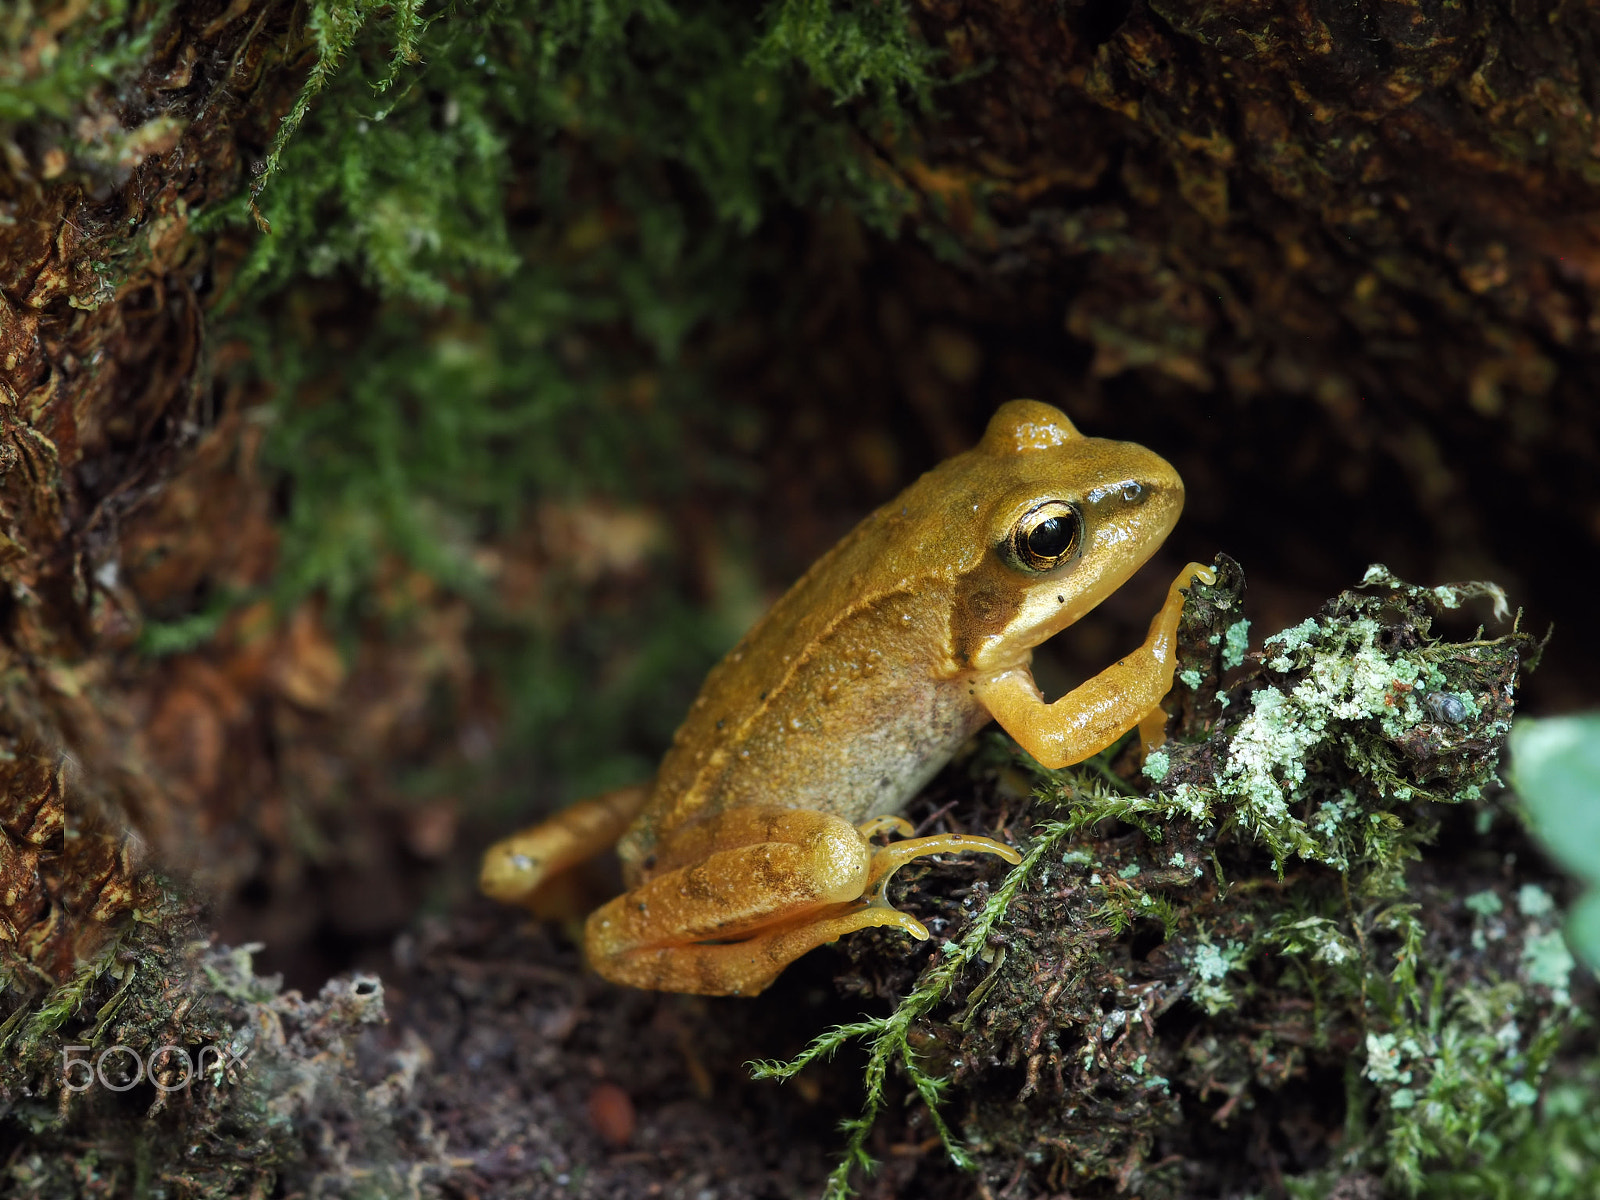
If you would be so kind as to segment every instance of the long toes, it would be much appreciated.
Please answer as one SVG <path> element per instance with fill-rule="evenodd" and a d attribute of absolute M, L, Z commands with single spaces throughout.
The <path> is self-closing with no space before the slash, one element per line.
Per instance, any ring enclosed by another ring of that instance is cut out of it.
<path fill-rule="evenodd" d="M 891 830 L 902 837 L 910 837 L 914 832 L 914 826 L 903 817 L 895 815 L 884 815 L 871 818 L 857 826 L 857 830 L 864 839 L 868 839 L 880 833 Z"/>

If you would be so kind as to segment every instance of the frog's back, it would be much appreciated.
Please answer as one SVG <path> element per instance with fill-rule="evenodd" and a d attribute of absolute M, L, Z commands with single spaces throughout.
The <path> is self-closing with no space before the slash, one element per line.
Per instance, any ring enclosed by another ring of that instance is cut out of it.
<path fill-rule="evenodd" d="M 968 504 L 945 480 L 954 459 L 869 516 L 806 573 L 710 673 L 661 765 L 650 805 L 620 847 L 625 861 L 637 862 L 653 852 L 656 841 L 683 824 L 725 809 L 760 804 L 821 809 L 855 821 L 898 808 L 926 782 L 985 718 L 962 682 L 950 676 L 948 627 L 951 597 L 957 579 L 983 551 L 973 546 L 931 563 L 920 536 L 939 515 L 928 506 Z"/>

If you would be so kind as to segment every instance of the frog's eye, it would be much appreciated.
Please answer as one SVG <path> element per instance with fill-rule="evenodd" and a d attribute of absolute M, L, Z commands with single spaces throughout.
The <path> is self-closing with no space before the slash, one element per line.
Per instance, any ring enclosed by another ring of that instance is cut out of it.
<path fill-rule="evenodd" d="M 1027 570 L 1041 572 L 1058 566 L 1075 552 L 1081 539 L 1082 520 L 1079 514 L 1071 505 L 1061 501 L 1049 501 L 1039 505 L 1024 515 L 1014 528 L 1011 539 L 1011 547 L 1016 563 Z"/>

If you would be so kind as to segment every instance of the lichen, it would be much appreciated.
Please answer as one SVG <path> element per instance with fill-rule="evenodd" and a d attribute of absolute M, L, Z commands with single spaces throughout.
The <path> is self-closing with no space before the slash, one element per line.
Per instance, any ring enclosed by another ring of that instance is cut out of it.
<path fill-rule="evenodd" d="M 1224 638 L 1224 646 L 1221 662 L 1223 669 L 1230 669 L 1240 666 L 1249 647 L 1249 636 L 1250 620 L 1242 619 L 1228 626 Z"/>

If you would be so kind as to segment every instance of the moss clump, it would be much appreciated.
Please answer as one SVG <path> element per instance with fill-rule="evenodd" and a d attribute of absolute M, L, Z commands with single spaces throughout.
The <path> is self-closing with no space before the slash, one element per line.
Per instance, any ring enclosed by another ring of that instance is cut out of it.
<path fill-rule="evenodd" d="M 1555 1200 L 1583 1200 L 1600 1192 L 1600 1123 L 1592 1101 L 1600 1084 L 1600 1072 L 1592 1063 L 1581 1070 L 1550 1081 L 1535 1103 L 1520 1095 L 1518 1105 L 1480 1138 L 1470 1165 L 1434 1171 L 1426 1179 L 1421 1193 L 1431 1200 L 1499 1200 L 1528 1195 Z M 1319 1193 L 1304 1189 L 1306 1200 Z"/>
<path fill-rule="evenodd" d="M 284 589 L 353 595 L 383 553 L 397 553 L 456 586 L 474 573 L 464 542 L 514 523 L 536 497 L 580 490 L 659 496 L 685 479 L 676 451 L 705 383 L 680 358 L 690 334 L 744 304 L 756 258 L 748 235 L 765 216 L 787 205 L 846 203 L 878 227 L 893 227 L 907 203 L 891 176 L 872 169 L 862 126 L 894 122 L 902 104 L 928 91 L 927 56 L 897 5 L 785 3 L 764 10 L 723 2 L 607 8 L 543 0 L 380 7 L 327 2 L 311 6 L 314 72 L 275 147 L 256 204 L 272 232 L 256 241 L 229 288 L 239 307 L 228 328 L 253 342 L 252 366 L 279 397 L 268 457 L 290 482 Z M 374 292 L 375 319 L 350 325 L 350 281 Z M 341 281 L 331 306 L 345 311 L 333 329 L 322 323 L 328 290 L 304 285 L 306 277 Z"/>
<path fill-rule="evenodd" d="M 1136 790 L 1110 769 L 1114 756 L 1066 772 L 1043 772 L 1031 851 L 964 934 L 935 955 L 894 1016 L 833 1031 L 803 1056 L 829 1052 L 848 1035 L 870 1039 L 867 1118 L 881 1106 L 883 1065 L 898 1060 L 923 1099 L 961 1105 L 956 1135 L 937 1123 L 953 1158 L 1008 1178 L 1027 1168 L 1042 1186 L 1089 1196 L 1130 1188 L 1150 1198 L 1250 1185 L 1243 1150 L 1218 1152 L 1196 1122 L 1242 1143 L 1276 1125 L 1297 1129 L 1275 1168 L 1311 1194 L 1351 1175 L 1382 1174 L 1399 1193 L 1414 1194 L 1468 1165 L 1494 1139 L 1525 1139 L 1554 1052 L 1583 1021 L 1548 879 L 1502 861 L 1497 849 L 1516 829 L 1496 794 L 1498 755 L 1509 726 L 1517 674 L 1535 644 L 1523 633 L 1450 640 L 1431 634 L 1435 612 L 1496 588 L 1411 588 L 1378 569 L 1308 622 L 1267 639 L 1241 672 L 1237 650 L 1242 577 L 1222 559 L 1217 587 L 1196 587 L 1181 636 L 1202 705 L 1179 693 L 1180 737 L 1149 764 L 1160 790 Z M 1444 828 L 1479 849 L 1457 855 L 1448 872 L 1428 850 Z M 834 1190 L 842 1195 L 850 1165 L 865 1165 L 864 1133 L 854 1129 Z"/>

